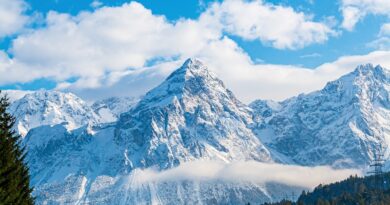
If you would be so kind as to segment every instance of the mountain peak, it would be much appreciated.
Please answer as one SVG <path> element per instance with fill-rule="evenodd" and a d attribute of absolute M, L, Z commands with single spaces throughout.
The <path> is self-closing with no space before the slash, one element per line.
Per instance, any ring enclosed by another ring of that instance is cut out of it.
<path fill-rule="evenodd" d="M 387 119 L 390 108 L 390 71 L 378 65 L 366 64 L 357 66 L 353 72 L 349 73 L 334 81 L 327 83 L 324 89 L 297 97 L 287 101 L 282 102 L 283 107 L 281 111 L 274 113 L 267 120 L 265 125 L 260 126 L 258 133 L 271 133 L 276 138 L 260 138 L 266 143 L 297 163 L 306 165 L 331 164 L 337 167 L 364 166 L 370 163 L 373 154 L 377 148 L 379 143 L 383 143 L 386 148 L 389 144 L 385 130 L 390 130 L 390 124 Z M 261 106 L 252 106 L 256 112 L 261 114 L 267 111 L 266 106 L 259 104 Z M 292 145 L 286 148 L 286 144 Z"/>
<path fill-rule="evenodd" d="M 68 101 L 76 101 L 76 102 L 84 104 L 84 101 L 80 98 L 72 93 L 68 92 L 67 93 L 53 90 L 42 90 L 44 89 L 29 93 L 24 96 L 25 100 L 29 101 L 31 100 L 44 102 L 48 102 L 48 101 L 57 103 L 62 104 L 66 103 Z"/>
<path fill-rule="evenodd" d="M 252 122 L 252 116 L 248 107 L 235 98 L 232 92 L 225 88 L 221 80 L 213 76 L 202 62 L 196 59 L 188 59 L 180 68 L 175 71 L 162 83 L 150 91 L 128 112 L 121 115 L 116 128 L 116 139 L 125 146 L 129 153 L 136 153 L 131 161 L 132 166 L 140 167 L 157 166 L 161 168 L 168 168 L 186 161 L 200 158 L 227 161 L 231 161 L 240 159 L 264 161 L 272 160 L 267 150 L 247 126 Z"/>
<path fill-rule="evenodd" d="M 87 104 L 87 103 L 72 93 L 64 93 L 57 91 L 40 90 L 27 94 L 22 98 L 13 102 L 8 111 L 14 115 L 16 119 L 15 128 L 22 136 L 26 135 L 30 129 L 44 125 L 53 125 L 65 122 L 69 123 L 66 128 L 73 129 L 80 127 L 88 122 L 98 122 L 100 119 Z"/>
<path fill-rule="evenodd" d="M 181 67 L 172 73 L 167 79 L 168 80 L 175 77 L 176 78 L 182 78 L 184 81 L 189 79 L 193 77 L 206 77 L 210 74 L 206 65 L 198 59 L 194 58 L 190 58 L 186 60 Z"/>
<path fill-rule="evenodd" d="M 357 67 L 354 72 L 351 72 L 354 74 L 366 76 L 372 74 L 376 76 L 383 76 L 387 72 L 384 68 L 379 65 L 378 65 L 374 67 L 373 64 L 369 63 L 368 64 L 364 64 L 357 66 Z"/>
<path fill-rule="evenodd" d="M 378 87 L 383 87 L 383 83 L 390 84 L 390 72 L 386 69 L 378 65 L 374 67 L 372 64 L 363 64 L 356 67 L 354 71 L 345 75 L 334 81 L 328 82 L 324 89 L 320 92 L 334 92 L 339 93 L 343 90 L 346 91 L 353 96 L 358 92 L 359 94 L 363 90 L 372 90 L 369 88 Z"/>
<path fill-rule="evenodd" d="M 366 72 L 371 70 L 375 68 L 374 67 L 373 64 L 369 63 L 365 64 L 361 64 L 357 66 L 355 70 L 359 72 Z"/>
<path fill-rule="evenodd" d="M 186 68 L 187 69 L 196 69 L 203 68 L 205 67 L 202 61 L 196 58 L 188 58 L 184 63 L 182 67 Z"/>
<path fill-rule="evenodd" d="M 158 86 L 147 93 L 141 102 L 141 104 L 147 103 L 148 104 L 159 105 L 163 105 L 172 103 L 176 99 L 180 99 L 184 97 L 191 98 L 195 96 L 203 96 L 200 98 L 207 98 L 206 96 L 212 97 L 219 96 L 230 96 L 227 98 L 231 98 L 231 92 L 226 89 L 222 81 L 209 72 L 207 66 L 203 64 L 199 59 L 191 58 L 186 60 L 183 65 L 167 77 L 167 79 Z M 158 102 L 160 103 L 153 103 Z"/>

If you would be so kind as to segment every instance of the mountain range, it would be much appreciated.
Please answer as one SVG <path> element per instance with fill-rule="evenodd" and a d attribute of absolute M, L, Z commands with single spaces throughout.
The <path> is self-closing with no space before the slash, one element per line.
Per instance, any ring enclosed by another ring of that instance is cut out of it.
<path fill-rule="evenodd" d="M 358 66 L 353 72 L 343 76 L 339 79 L 329 83 L 321 90 L 307 94 L 303 94 L 269 106 L 270 102 L 265 102 L 260 100 L 253 102 L 250 106 L 257 111 L 258 124 L 254 129 L 261 140 L 274 154 L 290 163 L 305 165 L 331 165 L 337 167 L 366 167 L 373 158 L 375 153 L 381 152 L 385 158 L 389 158 L 390 130 L 390 72 L 382 67 L 368 64 Z"/>
<path fill-rule="evenodd" d="M 71 93 L 63 93 L 56 91 L 39 91 L 28 94 L 12 103 L 8 111 L 16 116 L 16 129 L 23 137 L 23 143 L 28 149 L 27 159 L 38 203 L 105 204 L 171 204 L 175 203 L 198 204 L 233 204 L 250 202 L 258 203 L 281 199 L 283 194 L 300 188 L 276 183 L 261 184 L 242 182 L 174 180 L 141 183 L 138 177 L 146 175 L 142 170 L 170 170 L 180 165 L 198 160 L 228 163 L 250 161 L 311 166 L 328 165 L 337 168 L 366 168 L 379 150 L 389 159 L 390 127 L 390 72 L 382 67 L 369 64 L 359 66 L 352 72 L 328 84 L 321 90 L 297 96 L 281 102 L 257 100 L 248 105 L 239 101 L 229 89 L 197 59 L 189 59 L 163 82 L 140 98 L 109 98 L 90 105 Z"/>

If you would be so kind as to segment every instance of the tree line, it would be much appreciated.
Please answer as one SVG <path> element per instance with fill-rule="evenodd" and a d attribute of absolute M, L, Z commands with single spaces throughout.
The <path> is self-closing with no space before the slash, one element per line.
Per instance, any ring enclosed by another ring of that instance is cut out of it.
<path fill-rule="evenodd" d="M 390 205 L 390 191 L 388 183 L 390 182 L 390 171 L 380 176 L 368 176 L 364 177 L 352 176 L 345 180 L 327 185 L 319 185 L 311 192 L 304 191 L 295 202 L 287 200 L 283 200 L 276 203 L 266 203 L 263 205 Z M 378 186 L 378 178 L 380 181 L 380 186 Z"/>

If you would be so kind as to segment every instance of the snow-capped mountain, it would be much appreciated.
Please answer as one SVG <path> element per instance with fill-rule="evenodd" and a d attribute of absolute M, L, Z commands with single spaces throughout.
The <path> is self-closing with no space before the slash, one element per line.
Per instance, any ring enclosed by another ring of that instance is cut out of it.
<path fill-rule="evenodd" d="M 150 169 L 159 171 L 172 169 L 187 162 L 205 161 L 210 160 L 227 163 L 250 160 L 265 162 L 281 162 L 290 164 L 313 165 L 332 165 L 338 167 L 364 167 L 369 163 L 379 145 L 386 151 L 385 158 L 389 156 L 390 113 L 390 72 L 378 66 L 366 65 L 360 66 L 353 72 L 327 84 L 324 89 L 308 94 L 303 94 L 282 102 L 258 100 L 247 106 L 235 98 L 219 79 L 209 72 L 206 66 L 196 59 L 189 59 L 162 83 L 150 91 L 138 101 L 131 98 L 113 98 L 97 102 L 90 106 L 72 94 L 53 91 L 40 91 L 29 94 L 13 103 L 9 111 L 17 117 L 19 129 L 27 133 L 23 142 L 28 151 L 27 160 L 31 173 L 31 181 L 38 204 L 173 204 L 179 201 L 188 204 L 219 204 L 260 203 L 283 198 L 283 194 L 299 190 L 299 187 L 273 183 L 263 184 L 217 180 L 195 180 L 141 181 L 149 177 Z M 108 117 L 107 113 L 111 114 L 111 121 Z"/>
<path fill-rule="evenodd" d="M 28 150 L 27 158 L 38 203 L 68 203 L 77 204 L 81 203 L 100 204 L 176 204 L 178 199 L 190 204 L 209 203 L 244 203 L 248 200 L 259 203 L 271 200 L 280 190 L 281 185 L 262 185 L 251 183 L 225 183 L 221 181 L 204 181 L 192 182 L 187 180 L 181 181 L 140 183 L 136 173 L 145 167 L 163 170 L 175 167 L 185 162 L 200 160 L 212 160 L 221 161 L 225 163 L 244 160 L 252 160 L 271 163 L 272 159 L 268 151 L 247 125 L 253 123 L 251 109 L 236 99 L 232 93 L 226 89 L 222 82 L 209 72 L 206 66 L 196 59 L 189 59 L 160 85 L 149 92 L 133 107 L 126 113 L 121 114 L 118 121 L 104 124 L 89 124 L 73 130 L 66 129 L 62 124 L 54 126 L 43 126 L 32 129 L 25 138 L 24 142 Z M 291 188 L 284 186 L 286 191 Z"/>
<path fill-rule="evenodd" d="M 271 161 L 270 154 L 246 125 L 252 123 L 252 118 L 249 108 L 237 100 L 231 92 L 224 87 L 223 83 L 209 72 L 206 66 L 196 59 L 188 59 L 182 67 L 174 72 L 160 85 L 146 94 L 142 100 L 129 112 L 122 114 L 117 124 L 116 137 L 117 143 L 123 144 L 133 158 L 130 161 L 131 166 L 140 167 L 148 167 L 156 164 L 161 168 L 173 167 L 181 162 L 200 158 L 211 159 L 217 159 L 225 161 L 238 160 L 246 160 Z"/>
<path fill-rule="evenodd" d="M 8 111 L 16 117 L 15 129 L 24 137 L 30 129 L 44 125 L 54 125 L 62 123 L 66 123 L 66 128 L 71 130 L 82 126 L 89 123 L 96 123 L 100 122 L 100 118 L 90 107 L 90 106 L 81 99 L 73 94 L 69 93 L 64 93 L 56 91 L 51 91 L 39 90 L 41 91 L 32 92 L 27 94 L 23 97 L 11 103 Z"/>
<path fill-rule="evenodd" d="M 92 109 L 100 116 L 101 116 L 103 121 L 106 122 L 112 122 L 117 120 L 121 114 L 128 111 L 137 103 L 139 99 L 134 97 L 110 97 L 110 98 L 99 100 L 92 104 Z"/>
<path fill-rule="evenodd" d="M 328 164 L 338 167 L 365 167 L 372 160 L 374 152 L 381 147 L 387 159 L 389 157 L 390 133 L 390 72 L 379 66 L 374 67 L 370 64 L 358 66 L 355 71 L 346 75 L 335 81 L 328 83 L 322 90 L 307 94 L 303 94 L 279 103 L 279 109 L 273 109 L 260 101 L 251 104 L 255 114 L 261 117 L 254 129 L 263 143 L 269 148 L 274 156 L 287 162 L 295 163 L 303 165 L 321 165 Z"/>

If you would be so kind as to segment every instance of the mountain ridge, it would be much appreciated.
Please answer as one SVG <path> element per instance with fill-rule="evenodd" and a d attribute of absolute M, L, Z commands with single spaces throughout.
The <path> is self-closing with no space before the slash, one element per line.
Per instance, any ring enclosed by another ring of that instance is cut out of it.
<path fill-rule="evenodd" d="M 257 133 L 271 133 L 272 139 L 264 139 L 268 147 L 272 147 L 279 154 L 290 156 L 295 163 L 303 165 L 313 165 L 330 164 L 337 167 L 350 166 L 354 167 L 358 166 L 363 167 L 369 164 L 378 145 L 383 143 L 383 148 L 388 147 L 390 141 L 388 136 L 390 125 L 385 119 L 389 119 L 390 107 L 389 93 L 390 79 L 390 72 L 379 66 L 369 64 L 359 66 L 352 72 L 343 76 L 337 80 L 330 82 L 321 90 L 288 99 L 280 103 L 284 106 L 266 121 L 255 129 Z M 382 150 L 388 159 L 388 150 Z"/>
<path fill-rule="evenodd" d="M 88 105 L 82 99 L 71 93 L 64 93 L 56 91 L 50 91 L 40 90 L 30 93 L 28 93 L 21 98 L 11 103 L 8 111 L 13 114 L 16 119 L 15 127 L 14 129 L 23 136 L 27 135 L 28 131 L 32 128 L 38 127 L 44 125 L 52 125 L 65 123 L 68 130 L 70 130 L 78 128 L 89 123 L 95 124 L 101 122 L 100 116 L 96 115 Z"/>
<path fill-rule="evenodd" d="M 135 178 L 137 170 L 151 168 L 158 170 L 170 169 L 186 162 L 198 160 L 213 160 L 227 163 L 235 161 L 250 160 L 265 162 L 272 162 L 268 151 L 246 125 L 253 122 L 249 107 L 238 101 L 230 91 L 226 89 L 221 81 L 208 72 L 207 68 L 197 60 L 191 59 L 158 86 L 150 91 L 135 105 L 129 111 L 122 113 L 117 121 L 110 123 L 85 125 L 75 130 L 66 130 L 63 125 L 36 127 L 27 134 L 24 142 L 29 150 L 27 160 L 31 169 L 32 181 L 37 187 L 35 193 L 39 196 L 38 203 L 112 203 L 116 204 L 153 203 L 155 199 L 170 205 L 175 197 L 181 197 L 190 204 L 201 202 L 227 202 L 225 193 L 229 193 L 229 198 L 233 202 L 242 202 L 242 196 L 252 197 L 257 201 L 266 201 L 270 198 L 265 186 L 247 183 L 199 182 L 186 181 L 170 182 L 171 189 L 164 188 L 167 183 L 157 184 L 153 183 L 139 184 Z M 190 189 L 202 186 L 205 191 L 185 192 L 179 191 Z M 135 188 L 129 187 L 125 184 L 134 184 Z M 196 194 L 203 195 L 200 199 Z M 181 192 L 181 196 L 174 195 Z"/>
<path fill-rule="evenodd" d="M 35 193 L 39 195 L 38 203 L 113 203 L 117 204 L 136 203 L 151 203 L 157 199 L 169 205 L 179 192 L 186 196 L 180 199 L 195 204 L 202 200 L 193 194 L 201 194 L 205 203 L 212 199 L 222 203 L 226 197 L 223 193 L 229 193 L 236 203 L 246 203 L 241 196 L 252 197 L 259 203 L 268 201 L 278 197 L 276 193 L 291 189 L 291 187 L 276 185 L 270 186 L 244 183 L 235 184 L 220 182 L 195 183 L 191 182 L 176 182 L 169 185 L 173 189 L 166 189 L 163 184 L 139 184 L 135 178 L 137 170 L 147 169 L 164 170 L 173 168 L 183 163 L 198 160 L 214 160 L 226 163 L 251 160 L 270 163 L 278 162 L 303 165 L 331 165 L 338 168 L 349 167 L 362 167 L 367 165 L 377 143 L 386 143 L 386 136 L 375 137 L 372 133 L 384 133 L 389 125 L 370 116 L 378 115 L 386 120 L 389 96 L 387 94 L 388 72 L 382 68 L 370 65 L 358 67 L 355 71 L 335 81 L 328 83 L 322 90 L 300 95 L 282 102 L 258 100 L 248 106 L 238 100 L 231 91 L 226 88 L 222 81 L 209 72 L 206 65 L 196 59 L 189 59 L 163 82 L 146 94 L 136 103 L 118 100 L 118 105 L 112 106 L 117 102 L 114 98 L 88 107 L 88 112 L 98 115 L 102 108 L 109 109 L 113 116 L 110 122 L 102 120 L 96 123 L 87 123 L 90 119 L 84 120 L 80 126 L 70 129 L 62 121 L 58 124 L 52 123 L 32 128 L 27 134 L 24 141 L 28 151 L 27 160 L 31 168 L 32 182 L 37 188 Z M 189 187 L 203 187 L 208 192 L 181 193 Z M 373 123 L 374 127 L 383 130 L 367 129 Z M 138 185 L 134 189 L 125 184 Z"/>

